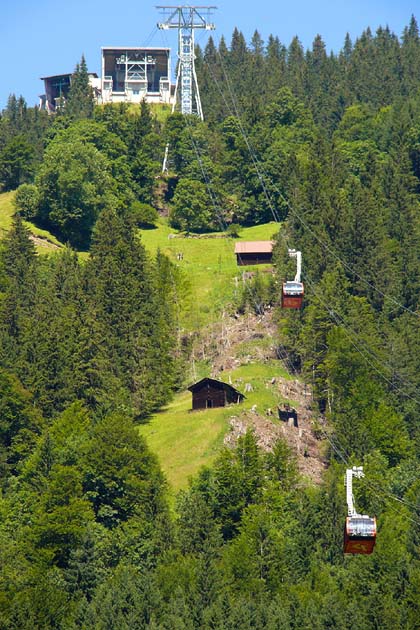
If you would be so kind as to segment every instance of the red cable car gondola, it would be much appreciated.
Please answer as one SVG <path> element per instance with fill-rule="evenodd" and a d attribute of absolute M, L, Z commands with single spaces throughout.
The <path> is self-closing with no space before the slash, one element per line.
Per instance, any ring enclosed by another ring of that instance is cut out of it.
<path fill-rule="evenodd" d="M 282 308 L 289 308 L 298 309 L 302 308 L 304 293 L 304 286 L 301 280 L 301 252 L 289 248 L 288 252 L 289 256 L 296 257 L 297 263 L 297 272 L 294 281 L 287 281 L 282 284 L 282 297 L 281 302 Z"/>
<path fill-rule="evenodd" d="M 303 283 L 293 281 L 283 282 L 282 289 L 282 300 L 281 304 L 283 308 L 289 308 L 298 309 L 302 308 L 303 299 L 304 293 L 304 287 Z"/>
<path fill-rule="evenodd" d="M 371 554 L 374 548 L 376 540 L 376 519 L 364 515 L 347 516 L 344 532 L 344 554 Z"/>
<path fill-rule="evenodd" d="M 376 540 L 376 518 L 365 515 L 358 514 L 354 506 L 354 500 L 352 490 L 352 482 L 353 476 L 360 478 L 364 476 L 363 467 L 354 467 L 351 469 L 347 469 L 345 480 L 348 511 L 344 531 L 344 554 L 371 554 L 374 548 Z"/>

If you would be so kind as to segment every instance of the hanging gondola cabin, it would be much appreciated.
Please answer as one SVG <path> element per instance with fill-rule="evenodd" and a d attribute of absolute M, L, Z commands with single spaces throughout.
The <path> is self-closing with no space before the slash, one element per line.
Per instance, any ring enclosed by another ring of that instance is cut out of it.
<path fill-rule="evenodd" d="M 303 283 L 294 281 L 288 281 L 283 283 L 282 288 L 282 299 L 281 304 L 283 309 L 284 308 L 300 309 L 302 308 L 304 293 L 304 287 Z"/>
<path fill-rule="evenodd" d="M 346 519 L 344 534 L 344 554 L 371 554 L 374 548 L 376 540 L 376 518 L 363 515 L 356 515 L 354 516 L 348 516 Z"/>

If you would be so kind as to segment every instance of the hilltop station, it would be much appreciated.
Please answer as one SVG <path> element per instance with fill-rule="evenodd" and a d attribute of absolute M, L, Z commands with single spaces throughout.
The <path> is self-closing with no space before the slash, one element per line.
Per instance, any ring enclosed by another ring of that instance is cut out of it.
<path fill-rule="evenodd" d="M 195 68 L 194 33 L 196 29 L 212 30 L 216 27 L 207 18 L 216 7 L 174 6 L 157 6 L 163 20 L 156 25 L 161 30 L 178 29 L 178 59 L 176 83 L 171 83 L 171 49 L 167 47 L 149 47 L 117 46 L 101 48 L 101 78 L 95 73 L 89 73 L 89 80 L 97 104 L 116 103 L 138 103 L 142 102 L 172 105 L 172 112 L 177 106 L 183 114 L 195 114 L 203 120 L 203 116 Z M 70 89 L 73 73 L 45 76 L 40 79 L 44 82 L 44 92 L 40 97 L 40 108 L 51 113 L 56 111 L 67 97 Z"/>

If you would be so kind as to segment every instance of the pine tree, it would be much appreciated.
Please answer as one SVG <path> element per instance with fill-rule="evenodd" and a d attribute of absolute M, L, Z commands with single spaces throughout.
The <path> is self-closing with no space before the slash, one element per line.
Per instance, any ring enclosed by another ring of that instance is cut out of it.
<path fill-rule="evenodd" d="M 22 378 L 24 373 L 24 363 L 23 358 L 25 351 L 21 346 L 28 316 L 32 312 L 35 301 L 37 269 L 38 265 L 34 244 L 29 231 L 24 225 L 20 216 L 15 214 L 11 230 L 4 240 L 4 247 L 1 255 L 3 266 L 3 280 L 4 294 L 0 310 L 1 359 L 3 366 L 13 368 Z"/>
<path fill-rule="evenodd" d="M 137 153 L 142 147 L 145 142 L 146 136 L 152 132 L 153 128 L 153 119 L 151 115 L 150 106 L 143 100 L 140 105 L 140 112 L 134 119 L 132 125 L 132 131 L 129 144 L 129 154 L 131 157 L 135 157 Z"/>
<path fill-rule="evenodd" d="M 287 51 L 287 81 L 295 96 L 302 100 L 304 96 L 304 72 L 305 64 L 303 48 L 301 43 L 297 37 L 294 37 Z"/>
<path fill-rule="evenodd" d="M 404 29 L 401 47 L 401 59 L 403 74 L 403 79 L 404 93 L 408 95 L 414 95 L 418 88 L 418 84 L 416 79 L 419 75 L 420 70 L 419 65 L 419 56 L 420 42 L 419 29 L 416 19 L 413 14 L 411 17 L 409 26 Z"/>
<path fill-rule="evenodd" d="M 162 298 L 156 291 L 152 267 L 141 244 L 132 227 L 113 211 L 103 211 L 95 229 L 90 261 L 87 268 L 90 307 L 104 333 L 103 352 L 112 370 L 107 374 L 108 390 L 102 393 L 114 409 L 118 404 L 130 409 L 138 417 L 143 417 L 169 397 L 173 381 L 172 357 L 173 348 L 168 340 L 163 337 L 173 327 L 163 312 Z M 167 365 L 163 371 L 161 365 Z"/>
<path fill-rule="evenodd" d="M 65 113 L 71 118 L 75 120 L 86 118 L 90 118 L 93 116 L 94 102 L 94 97 L 93 90 L 90 84 L 88 71 L 84 55 L 82 55 L 80 63 L 77 64 L 71 79 L 70 88 L 65 106 Z"/>

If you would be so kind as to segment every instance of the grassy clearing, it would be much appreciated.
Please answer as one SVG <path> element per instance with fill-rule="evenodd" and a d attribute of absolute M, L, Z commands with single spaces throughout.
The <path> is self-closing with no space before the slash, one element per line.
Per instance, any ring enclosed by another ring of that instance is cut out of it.
<path fill-rule="evenodd" d="M 24 221 L 25 226 L 29 229 L 31 233 L 36 239 L 36 249 L 39 254 L 48 254 L 62 246 L 58 239 L 46 230 L 40 229 L 30 222 Z M 15 209 L 13 201 L 15 195 L 15 191 L 12 191 L 0 194 L 0 240 L 10 230 L 12 223 L 12 219 Z"/>
<path fill-rule="evenodd" d="M 12 217 L 15 210 L 13 203 L 14 195 L 15 195 L 14 191 L 9 192 L 0 194 L 0 238 L 2 238 L 6 232 L 10 229 L 12 222 Z"/>
<path fill-rule="evenodd" d="M 233 302 L 240 286 L 239 281 L 243 268 L 238 268 L 234 252 L 235 241 L 270 240 L 272 236 L 278 232 L 279 225 L 273 222 L 257 226 L 242 229 L 240 238 L 236 239 L 223 237 L 219 234 L 208 235 L 199 238 L 189 237 L 170 228 L 165 221 L 161 220 L 157 228 L 152 230 L 140 230 L 141 237 L 146 249 L 152 253 L 156 252 L 158 248 L 164 253 L 184 271 L 190 282 L 193 299 L 186 319 L 182 323 L 186 329 L 197 329 L 211 322 L 218 317 L 221 309 L 226 305 Z M 182 260 L 177 259 L 177 254 L 182 254 Z M 258 269 L 265 269 L 265 265 L 259 265 Z M 251 265 L 245 269 L 252 269 Z"/>
<path fill-rule="evenodd" d="M 191 412 L 191 392 L 184 392 L 177 395 L 172 403 L 162 411 L 152 417 L 149 423 L 140 427 L 140 433 L 145 437 L 150 448 L 157 456 L 171 486 L 175 490 L 186 487 L 189 478 L 197 473 L 202 466 L 211 464 L 219 451 L 228 427 L 228 417 L 234 413 L 230 407 Z"/>
<path fill-rule="evenodd" d="M 189 478 L 195 475 L 200 468 L 213 462 L 223 443 L 223 439 L 229 429 L 229 417 L 248 410 L 255 405 L 260 413 L 264 413 L 266 409 L 275 407 L 282 400 L 275 385 L 270 382 L 273 377 L 287 377 L 287 373 L 281 368 L 278 361 L 269 361 L 265 363 L 249 363 L 224 374 L 223 380 L 229 383 L 229 377 L 234 387 L 243 392 L 246 383 L 251 383 L 252 391 L 246 393 L 246 400 L 240 405 L 191 412 L 191 393 L 187 391 L 177 395 L 172 403 L 163 410 L 153 416 L 147 424 L 140 426 L 140 433 L 145 437 L 150 448 L 157 456 L 171 486 L 175 491 L 187 486 Z"/>
<path fill-rule="evenodd" d="M 255 349 L 270 346 L 273 341 L 269 337 L 245 342 L 237 347 L 237 355 L 245 363 L 237 369 L 223 373 L 223 380 L 230 383 L 243 393 L 247 383 L 251 384 L 252 390 L 246 393 L 246 398 L 242 405 L 191 412 L 191 392 L 181 392 L 168 407 L 153 416 L 148 424 L 140 426 L 140 431 L 145 437 L 151 449 L 157 456 L 172 488 L 177 490 L 186 486 L 189 478 L 195 475 L 202 466 L 211 464 L 222 446 L 224 437 L 229 430 L 229 418 L 255 406 L 261 414 L 268 408 L 274 408 L 281 402 L 277 387 L 270 382 L 275 376 L 288 377 L 278 361 L 259 362 L 251 359 Z M 235 292 L 240 291 L 239 279 L 244 268 L 238 268 L 234 252 L 235 242 L 241 240 L 269 240 L 277 233 L 279 226 L 275 222 L 248 228 L 243 228 L 239 239 L 222 237 L 218 234 L 200 238 L 189 237 L 170 228 L 165 220 L 161 219 L 157 228 L 152 230 L 141 230 L 142 241 L 148 251 L 153 254 L 159 249 L 164 253 L 184 271 L 191 285 L 192 307 L 186 314 L 183 324 L 187 330 L 203 328 L 220 318 L 220 311 L 235 299 Z M 211 366 L 203 360 L 202 365 L 196 362 L 197 380 L 210 374 Z M 178 254 L 182 254 L 182 260 L 178 260 Z"/>

